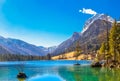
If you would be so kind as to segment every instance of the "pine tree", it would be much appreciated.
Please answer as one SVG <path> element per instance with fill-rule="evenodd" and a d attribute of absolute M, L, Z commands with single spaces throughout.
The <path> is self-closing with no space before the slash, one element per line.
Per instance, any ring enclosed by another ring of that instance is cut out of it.
<path fill-rule="evenodd" d="M 116 41 L 116 45 L 118 57 L 118 61 L 120 61 L 120 22 L 118 23 L 117 24 L 117 30 L 116 31 L 117 35 L 116 33 L 117 36 Z"/>
<path fill-rule="evenodd" d="M 100 52 L 99 50 L 100 54 L 106 53 L 105 52 L 106 48 L 105 47 L 105 43 L 103 42 L 100 48 Z"/>
<path fill-rule="evenodd" d="M 105 51 L 106 49 L 105 42 L 103 42 L 100 48 L 99 53 L 103 55 L 104 57 L 104 61 L 105 59 Z"/>
<path fill-rule="evenodd" d="M 115 62 L 117 60 L 119 60 L 119 58 L 116 58 L 119 56 L 120 52 L 120 25 L 116 23 L 118 22 L 115 21 L 110 31 L 109 41 L 110 47 L 110 52 L 114 57 Z"/>
<path fill-rule="evenodd" d="M 116 33 L 117 37 L 116 38 L 116 49 L 117 59 L 120 63 L 120 23 L 117 23 L 117 28 Z"/>

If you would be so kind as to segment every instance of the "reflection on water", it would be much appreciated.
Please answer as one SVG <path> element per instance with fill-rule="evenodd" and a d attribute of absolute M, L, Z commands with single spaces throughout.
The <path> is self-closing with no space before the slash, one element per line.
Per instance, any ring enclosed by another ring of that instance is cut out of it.
<path fill-rule="evenodd" d="M 52 64 L 51 61 L 33 61 L 35 62 L 31 61 L 33 62 L 26 62 L 25 66 L 24 64 L 25 69 L 24 67 L 24 72 L 27 74 L 28 78 L 26 79 L 17 79 L 16 76 L 18 73 L 17 69 L 15 67 L 14 62 L 11 66 L 9 63 L 5 65 L 0 65 L 0 81 L 51 81 L 49 80 L 54 81 L 120 81 L 120 69 L 112 69 L 112 70 L 105 68 L 92 68 L 88 65 L 74 66 L 73 67 L 74 62 L 69 62 L 67 65 L 66 61 L 65 61 L 61 63 L 61 61 L 60 61 L 56 63 L 56 61 L 52 61 Z M 84 62 L 85 64 L 89 62 Z"/>
<path fill-rule="evenodd" d="M 54 81 L 66 81 L 64 80 L 59 76 L 57 75 L 45 75 L 39 76 L 40 75 L 33 77 L 28 80 L 29 81 L 51 81 L 49 80 Z"/>
<path fill-rule="evenodd" d="M 25 81 L 25 79 L 23 78 L 18 78 L 18 81 Z"/>

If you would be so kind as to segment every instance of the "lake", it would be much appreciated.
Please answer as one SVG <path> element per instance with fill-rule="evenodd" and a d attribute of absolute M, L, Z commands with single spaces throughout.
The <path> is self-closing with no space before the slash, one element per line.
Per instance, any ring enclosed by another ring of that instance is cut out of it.
<path fill-rule="evenodd" d="M 113 70 L 106 68 L 92 68 L 90 67 L 91 61 L 89 61 L 83 60 L 78 62 L 82 65 L 78 66 L 74 66 L 73 64 L 77 62 L 75 61 L 64 61 L 60 60 L 62 61 L 26 61 L 16 62 L 18 61 L 10 62 L 0 62 L 0 81 L 120 81 L 120 69 L 111 69 Z M 17 79 L 16 76 L 21 68 L 22 68 L 27 75 L 29 77 L 26 79 Z"/>

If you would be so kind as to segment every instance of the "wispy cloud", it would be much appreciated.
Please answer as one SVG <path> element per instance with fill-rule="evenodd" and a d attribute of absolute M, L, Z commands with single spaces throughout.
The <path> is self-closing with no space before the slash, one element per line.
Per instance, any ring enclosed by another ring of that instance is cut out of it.
<path fill-rule="evenodd" d="M 97 13 L 97 12 L 91 9 L 86 9 L 84 8 L 81 10 L 78 11 L 85 14 L 96 15 Z"/>

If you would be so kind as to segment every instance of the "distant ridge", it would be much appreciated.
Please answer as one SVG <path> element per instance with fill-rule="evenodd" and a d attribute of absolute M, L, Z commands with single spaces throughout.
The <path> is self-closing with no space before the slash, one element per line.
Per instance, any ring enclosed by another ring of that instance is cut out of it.
<path fill-rule="evenodd" d="M 47 55 L 48 52 L 47 52 L 40 48 L 36 46 L 23 41 L 18 39 L 6 38 L 5 38 L 1 36 L 0 37 L 0 54 L 7 54 L 5 53 L 9 54 L 13 54 L 28 55 L 39 56 L 43 56 Z"/>

